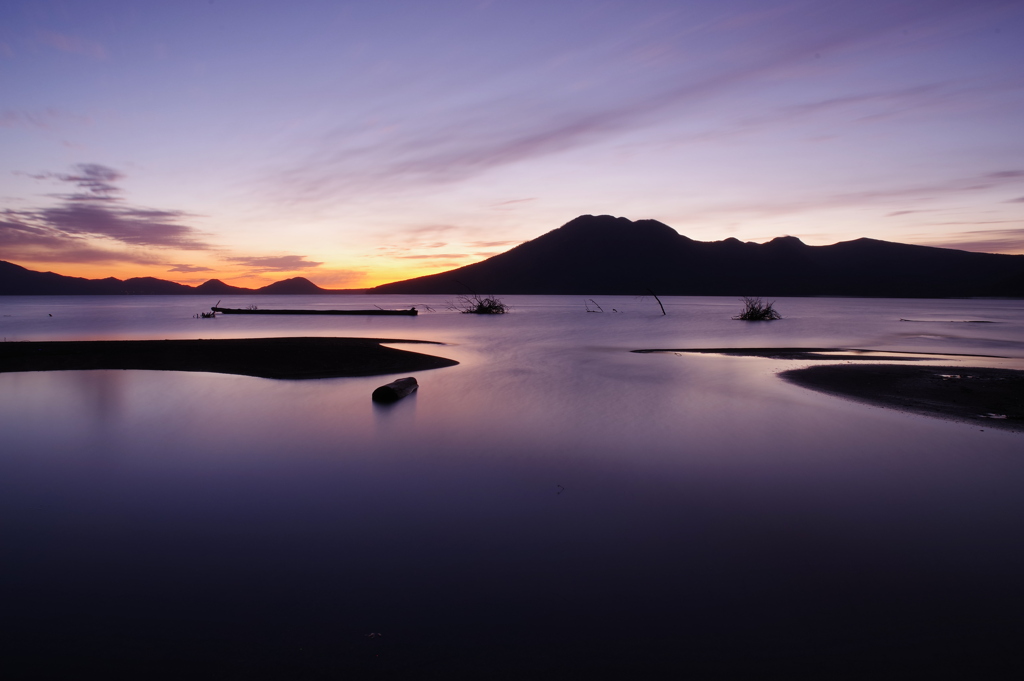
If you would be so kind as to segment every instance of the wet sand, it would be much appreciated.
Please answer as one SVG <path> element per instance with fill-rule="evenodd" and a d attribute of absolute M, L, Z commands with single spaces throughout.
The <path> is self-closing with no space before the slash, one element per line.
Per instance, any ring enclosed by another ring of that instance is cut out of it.
<path fill-rule="evenodd" d="M 409 372 L 457 365 L 456 361 L 441 357 L 384 347 L 380 343 L 431 343 L 427 341 L 390 339 L 311 337 L 279 338 L 186 340 L 57 341 L 0 343 L 0 372 L 118 369 L 211 372 L 280 379 L 303 379 L 362 376 Z"/>
<path fill-rule="evenodd" d="M 977 424 L 983 426 L 1024 432 L 1024 371 L 1005 369 L 969 367 L 889 365 L 881 364 L 859 365 L 816 365 L 782 372 L 781 377 L 799 386 L 875 405 Z"/>
<path fill-rule="evenodd" d="M 937 356 L 964 357 L 983 357 L 998 358 L 998 356 L 933 353 L 919 353 L 839 348 L 815 348 L 794 347 L 790 348 L 714 348 L 668 349 L 644 349 L 631 351 L 638 353 L 668 353 L 718 354 L 732 356 L 755 357 L 791 360 L 833 360 L 856 361 L 877 361 L 882 358 L 888 361 L 920 361 Z"/>

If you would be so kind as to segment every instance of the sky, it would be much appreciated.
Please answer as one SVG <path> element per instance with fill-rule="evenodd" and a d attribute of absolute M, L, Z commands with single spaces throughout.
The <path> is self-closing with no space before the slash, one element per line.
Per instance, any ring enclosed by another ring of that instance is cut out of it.
<path fill-rule="evenodd" d="M 1024 253 L 1024 0 L 967 0 L 383 1 L 376 2 L 227 0 L 4 2 L 0 4 L 0 258 L 33 269 L 87 277 L 153 276 L 194 285 L 213 278 L 248 287 L 301 275 L 326 288 L 359 288 L 441 271 L 483 260 L 587 213 L 661 220 L 692 239 L 763 241 L 789 234 L 817 246 L 863 237 L 995 253 Z"/>

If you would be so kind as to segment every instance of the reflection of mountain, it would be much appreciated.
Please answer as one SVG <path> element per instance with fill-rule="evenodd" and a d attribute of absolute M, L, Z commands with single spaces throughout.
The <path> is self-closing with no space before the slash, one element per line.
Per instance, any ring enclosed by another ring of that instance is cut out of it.
<path fill-rule="evenodd" d="M 307 294 L 362 293 L 364 290 L 333 290 L 320 288 L 307 279 L 299 277 L 277 282 L 258 289 L 235 287 L 214 279 L 195 287 L 150 277 L 128 279 L 123 281 L 112 277 L 98 280 L 64 276 L 50 272 L 36 272 L 8 262 L 0 261 L 0 295 L 179 295 L 196 294 L 211 295 L 270 294 Z"/>
<path fill-rule="evenodd" d="M 716 295 L 917 297 L 1024 296 L 1024 255 L 997 255 L 895 243 L 864 238 L 827 246 L 807 246 L 795 237 L 779 237 L 765 244 L 745 243 L 733 238 L 715 242 L 693 241 L 658 221 L 584 215 L 555 230 L 484 261 L 439 274 L 379 286 L 370 292 L 387 293 L 606 294 L 643 294 L 649 290 L 665 295 Z"/>

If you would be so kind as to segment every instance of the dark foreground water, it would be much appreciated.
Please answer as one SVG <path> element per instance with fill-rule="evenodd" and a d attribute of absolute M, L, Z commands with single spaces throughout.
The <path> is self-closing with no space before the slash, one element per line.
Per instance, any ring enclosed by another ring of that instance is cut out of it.
<path fill-rule="evenodd" d="M 428 304 L 438 311 L 413 318 L 190 318 L 214 302 L 190 298 L 0 298 L 0 333 L 11 340 L 339 335 L 437 340 L 450 344 L 426 350 L 463 362 L 458 367 L 418 373 L 419 393 L 390 407 L 374 406 L 368 395 L 391 377 L 285 381 L 211 374 L 97 371 L 0 375 L 0 668 L 4 678 L 259 678 L 830 678 L 1014 678 L 1024 670 L 1024 435 L 885 410 L 808 392 L 775 378 L 776 371 L 808 364 L 754 358 L 630 354 L 637 348 L 800 345 L 1003 355 L 1012 360 L 976 360 L 993 366 L 1024 367 L 1024 310 L 1018 301 L 779 300 L 784 320 L 765 325 L 730 321 L 737 301 L 711 298 L 668 298 L 664 318 L 653 299 L 599 298 L 604 314 L 587 314 L 579 297 L 512 297 L 514 314 L 488 318 L 446 313 L 442 299 L 359 296 L 224 301 L 224 305 L 391 307 Z"/>

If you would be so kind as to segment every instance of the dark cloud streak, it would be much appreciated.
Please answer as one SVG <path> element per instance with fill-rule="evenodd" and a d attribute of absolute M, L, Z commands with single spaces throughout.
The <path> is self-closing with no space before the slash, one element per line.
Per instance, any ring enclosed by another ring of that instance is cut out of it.
<path fill-rule="evenodd" d="M 53 261 L 78 264 L 93 263 L 126 263 L 150 265 L 160 263 L 150 255 L 133 251 L 129 252 L 107 248 L 93 240 L 55 230 L 46 226 L 28 224 L 15 211 L 2 211 L 0 215 L 0 249 L 5 259 L 33 261 Z"/>
<path fill-rule="evenodd" d="M 126 205 L 118 195 L 121 190 L 116 183 L 124 177 L 119 171 L 99 164 L 86 163 L 75 166 L 72 173 L 43 173 L 30 176 L 39 180 L 53 180 L 75 186 L 76 192 L 54 195 L 61 200 L 58 205 L 16 210 L 8 209 L 0 213 L 0 242 L 8 256 L 26 259 L 48 259 L 66 262 L 122 262 L 154 264 L 160 259 L 142 251 L 148 248 L 204 251 L 213 249 L 198 230 L 181 222 L 188 214 L 182 211 L 162 210 Z"/>
<path fill-rule="evenodd" d="M 86 190 L 87 194 L 80 194 L 62 195 L 66 198 L 77 200 L 112 200 L 114 194 L 120 191 L 115 183 L 124 177 L 121 173 L 111 168 L 96 163 L 84 163 L 74 166 L 78 170 L 77 174 L 44 173 L 36 175 L 29 175 L 35 179 L 55 179 L 62 182 L 75 184 L 80 188 Z"/>

